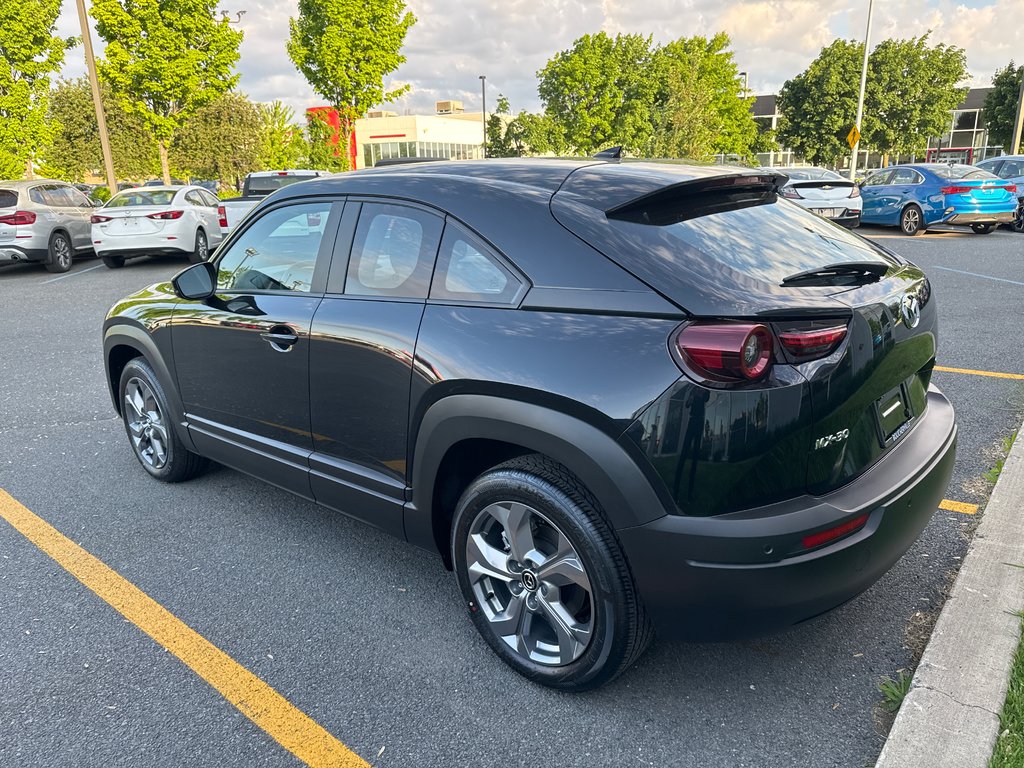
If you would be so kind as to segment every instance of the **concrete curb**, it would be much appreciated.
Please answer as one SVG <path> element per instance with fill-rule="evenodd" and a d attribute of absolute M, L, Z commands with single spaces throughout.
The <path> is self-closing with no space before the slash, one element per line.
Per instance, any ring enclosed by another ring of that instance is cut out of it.
<path fill-rule="evenodd" d="M 1012 614 L 1024 608 L 1024 570 L 1007 565 L 1024 563 L 1024 426 L 1007 459 L 957 577 L 932 634 L 875 768 L 985 768 L 990 760 L 999 731 L 999 715 L 1005 699 L 1014 654 L 1020 637 L 1020 618 Z"/>

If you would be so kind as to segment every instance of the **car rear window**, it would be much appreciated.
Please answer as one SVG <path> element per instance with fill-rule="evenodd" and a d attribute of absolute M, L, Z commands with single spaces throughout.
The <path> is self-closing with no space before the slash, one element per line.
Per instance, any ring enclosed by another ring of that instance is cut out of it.
<path fill-rule="evenodd" d="M 776 170 L 786 175 L 792 180 L 802 181 L 803 180 L 842 180 L 845 178 L 828 169 L 810 168 L 781 168 Z"/>
<path fill-rule="evenodd" d="M 109 208 L 144 206 L 158 206 L 169 205 L 173 200 L 177 190 L 150 190 L 143 188 L 120 193 L 111 198 L 105 206 Z"/>
<path fill-rule="evenodd" d="M 933 173 L 941 178 L 946 179 L 958 180 L 965 179 L 993 179 L 998 177 L 987 171 L 973 166 L 955 165 L 933 167 L 930 169 Z"/>
<path fill-rule="evenodd" d="M 249 195 L 268 195 L 272 192 L 300 181 L 307 180 L 313 178 L 313 174 L 304 174 L 302 175 L 292 174 L 280 176 L 271 176 L 250 178 L 248 183 Z"/>
<path fill-rule="evenodd" d="M 15 207 L 17 206 L 18 196 L 16 191 L 10 190 L 4 190 L 0 189 L 0 208 Z"/>

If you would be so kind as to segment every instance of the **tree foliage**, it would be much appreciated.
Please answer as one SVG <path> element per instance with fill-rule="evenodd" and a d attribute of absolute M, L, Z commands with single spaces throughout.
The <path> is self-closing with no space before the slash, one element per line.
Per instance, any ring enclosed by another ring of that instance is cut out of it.
<path fill-rule="evenodd" d="M 60 80 L 52 92 L 50 102 L 50 118 L 61 126 L 43 155 L 47 175 L 71 181 L 82 181 L 86 173 L 103 169 L 103 160 L 91 90 L 87 79 L 83 77 L 77 80 Z M 115 171 L 120 178 L 145 179 L 159 172 L 160 164 L 156 145 L 150 137 L 142 120 L 136 115 L 125 112 L 113 96 L 105 83 L 101 83 L 101 98 L 105 113 Z"/>
<path fill-rule="evenodd" d="M 243 32 L 232 27 L 226 16 L 216 17 L 218 0 L 93 0 L 91 15 L 96 19 L 98 35 L 106 42 L 105 59 L 97 62 L 100 75 L 109 85 L 122 107 L 142 120 L 157 142 L 165 183 L 170 181 L 168 149 L 182 125 L 204 107 L 235 85 L 239 76 L 234 72 Z"/>
<path fill-rule="evenodd" d="M 997 71 L 992 79 L 993 89 L 986 96 L 984 107 L 985 120 L 989 131 L 989 140 L 991 145 L 1001 145 L 1007 153 L 1015 153 L 1022 150 L 1010 146 L 1013 136 L 1014 125 L 1022 81 L 1024 77 L 1024 66 L 1016 67 L 1012 59 L 1007 66 Z"/>
<path fill-rule="evenodd" d="M 54 32 L 62 0 L 7 0 L 0 4 L 0 178 L 21 178 L 27 165 L 52 138 L 59 126 L 48 118 L 48 99 L 51 76 L 62 67 L 65 51 L 74 41 L 55 37 Z"/>
<path fill-rule="evenodd" d="M 290 58 L 315 91 L 337 110 L 341 120 L 340 144 L 347 147 L 356 119 L 363 117 L 370 108 L 398 97 L 408 90 L 408 85 L 386 91 L 383 79 L 406 61 L 401 51 L 407 32 L 416 20 L 402 0 L 299 0 L 299 16 L 289 20 L 290 34 L 287 47 Z M 341 152 L 341 161 L 344 168 L 348 166 L 348 153 Z M 311 135 L 311 153 L 319 150 L 314 149 Z"/>
<path fill-rule="evenodd" d="M 261 109 L 243 95 L 228 91 L 201 108 L 179 130 L 169 152 L 170 165 L 179 176 L 234 182 L 236 188 L 249 172 L 259 169 L 262 121 Z"/>
<path fill-rule="evenodd" d="M 510 103 L 504 95 L 499 95 L 497 108 L 487 119 L 487 145 L 489 157 L 519 157 L 542 154 L 559 153 L 564 150 L 564 141 L 558 127 L 546 116 L 522 111 L 512 118 Z"/>
<path fill-rule="evenodd" d="M 966 89 L 958 86 L 967 78 L 965 53 L 962 49 L 942 44 L 930 46 L 926 35 L 908 40 L 884 40 L 869 55 L 861 143 L 883 153 L 906 153 L 924 148 L 929 137 L 940 135 L 948 129 L 950 112 L 964 97 Z M 782 117 L 779 130 L 779 140 L 810 162 L 834 164 L 851 151 L 845 139 L 855 122 L 864 44 L 853 41 L 837 40 L 823 50 L 804 72 L 785 83 L 778 96 L 778 108 Z"/>
<path fill-rule="evenodd" d="M 304 138 L 302 128 L 294 123 L 294 111 L 279 101 L 260 105 L 260 117 L 261 121 L 259 153 L 259 164 L 266 169 L 284 169 L 297 168 L 304 162 L 308 149 L 308 145 Z"/>
<path fill-rule="evenodd" d="M 322 113 L 308 113 L 307 120 L 307 138 L 308 150 L 305 164 L 311 169 L 337 172 L 347 169 L 349 160 L 347 152 L 341 150 L 340 147 L 345 147 L 337 137 L 333 128 Z"/>

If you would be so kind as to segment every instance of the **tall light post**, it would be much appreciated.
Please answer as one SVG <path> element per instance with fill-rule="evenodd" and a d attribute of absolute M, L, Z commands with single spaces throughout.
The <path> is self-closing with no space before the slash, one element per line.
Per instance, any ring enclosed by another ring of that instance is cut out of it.
<path fill-rule="evenodd" d="M 486 75 L 481 75 L 479 78 L 481 82 L 482 109 L 483 153 L 483 157 L 487 159 L 487 133 L 486 110 Z"/>
<path fill-rule="evenodd" d="M 1022 77 L 1018 103 L 1011 143 L 1008 154 L 1015 154 L 1019 151 L 1024 132 L 1024 77 Z"/>
<path fill-rule="evenodd" d="M 849 179 L 854 181 L 857 168 L 860 139 L 860 129 L 862 120 L 865 95 L 871 27 L 874 0 L 869 0 L 867 21 L 864 44 L 864 52 L 857 112 L 854 130 L 856 139 L 852 144 L 852 152 Z"/>
<path fill-rule="evenodd" d="M 94 55 L 91 37 L 91 31 L 85 6 L 85 0 L 77 0 L 77 9 L 82 32 L 87 70 L 91 88 L 105 170 L 107 185 L 111 195 L 116 194 L 117 186 L 104 111 L 96 72 Z"/>
<path fill-rule="evenodd" d="M 742 80 L 742 87 L 743 91 L 742 94 L 745 99 L 748 89 L 748 73 L 744 71 L 737 73 Z"/>

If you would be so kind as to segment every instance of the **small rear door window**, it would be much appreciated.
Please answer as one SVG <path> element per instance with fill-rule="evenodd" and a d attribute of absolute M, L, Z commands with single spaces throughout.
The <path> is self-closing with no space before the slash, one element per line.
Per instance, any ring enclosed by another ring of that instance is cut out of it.
<path fill-rule="evenodd" d="M 509 304 L 513 303 L 520 292 L 521 282 L 502 263 L 486 244 L 449 218 L 445 228 L 430 292 L 430 299 Z"/>
<path fill-rule="evenodd" d="M 10 190 L 0 190 L 0 208 L 17 207 L 18 197 L 17 192 Z"/>

